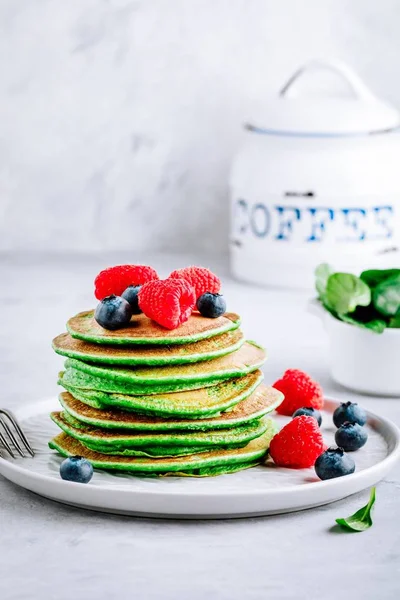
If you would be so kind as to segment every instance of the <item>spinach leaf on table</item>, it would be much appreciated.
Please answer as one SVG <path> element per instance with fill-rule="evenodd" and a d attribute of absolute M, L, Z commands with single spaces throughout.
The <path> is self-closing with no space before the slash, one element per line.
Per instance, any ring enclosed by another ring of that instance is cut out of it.
<path fill-rule="evenodd" d="M 352 515 L 346 518 L 340 518 L 336 519 L 336 523 L 344 528 L 355 532 L 359 532 L 364 531 L 370 527 L 371 527 L 373 523 L 371 515 L 371 512 L 375 502 L 376 496 L 376 489 L 374 486 L 371 490 L 370 497 L 368 504 L 362 508 Z"/>

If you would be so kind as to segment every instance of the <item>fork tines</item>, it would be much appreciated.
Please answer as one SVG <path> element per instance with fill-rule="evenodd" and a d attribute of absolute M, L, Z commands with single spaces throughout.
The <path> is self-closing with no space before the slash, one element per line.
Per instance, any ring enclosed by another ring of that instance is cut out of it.
<path fill-rule="evenodd" d="M 26 457 L 28 452 L 31 457 L 34 457 L 34 452 L 23 431 L 13 414 L 9 411 L 4 409 L 0 409 L 0 449 L 3 448 L 9 453 L 12 458 L 16 458 L 16 452 L 22 457 Z"/>

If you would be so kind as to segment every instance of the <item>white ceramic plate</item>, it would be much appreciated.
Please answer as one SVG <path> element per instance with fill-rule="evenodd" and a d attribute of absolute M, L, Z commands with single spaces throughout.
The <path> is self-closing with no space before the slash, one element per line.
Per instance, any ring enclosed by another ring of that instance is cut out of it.
<path fill-rule="evenodd" d="M 170 518 L 227 518 L 284 513 L 314 507 L 338 500 L 372 485 L 387 475 L 400 455 L 400 432 L 394 424 L 369 412 L 368 428 L 369 438 L 366 446 L 353 454 L 356 464 L 356 472 L 352 475 L 322 482 L 316 477 L 313 469 L 294 470 L 275 467 L 272 462 L 234 474 L 208 478 L 140 478 L 125 474 L 114 474 L 96 471 L 91 482 L 86 485 L 60 480 L 59 467 L 62 458 L 48 448 L 47 441 L 60 430 L 49 420 L 48 413 L 58 408 L 58 400 L 52 399 L 24 407 L 15 413 L 33 446 L 36 453 L 33 459 L 0 459 L 0 473 L 6 478 L 24 488 L 56 501 L 88 509 L 122 514 Z M 331 414 L 339 403 L 327 400 L 323 417 L 322 431 L 327 444 L 334 445 L 334 429 Z M 289 419 L 283 417 L 276 417 L 281 425 Z"/>

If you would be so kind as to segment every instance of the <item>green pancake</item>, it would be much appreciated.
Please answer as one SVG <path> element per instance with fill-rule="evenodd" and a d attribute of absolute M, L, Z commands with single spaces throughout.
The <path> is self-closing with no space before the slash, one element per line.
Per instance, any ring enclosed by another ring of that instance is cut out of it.
<path fill-rule="evenodd" d="M 240 324 L 240 317 L 234 313 L 228 313 L 215 319 L 205 318 L 195 311 L 187 321 L 174 330 L 169 330 L 151 320 L 143 314 L 133 316 L 129 325 L 123 328 L 113 331 L 102 328 L 93 318 L 94 311 L 87 311 L 78 314 L 67 322 L 67 331 L 74 338 L 97 344 L 124 345 L 147 344 L 165 345 L 186 344 L 209 338 L 238 328 Z"/>
<path fill-rule="evenodd" d="M 88 448 L 103 453 L 133 455 L 138 451 L 146 453 L 153 456 L 158 455 L 158 449 L 162 448 L 162 454 L 166 455 L 166 449 L 175 454 L 179 451 L 187 454 L 221 447 L 225 449 L 240 447 L 246 445 L 252 440 L 264 434 L 268 427 L 269 419 L 265 417 L 254 422 L 231 429 L 215 430 L 195 432 L 168 432 L 164 433 L 152 432 L 138 432 L 100 429 L 88 425 L 76 427 L 60 412 L 51 412 L 51 418 L 64 432 L 78 440 Z"/>
<path fill-rule="evenodd" d="M 165 457 L 184 456 L 204 452 L 205 450 L 204 446 L 191 445 L 187 446 L 183 445 L 177 446 L 153 446 L 151 445 L 141 448 L 136 447 L 118 450 L 114 449 L 110 450 L 108 447 L 78 440 L 88 448 L 102 453 L 117 456 L 126 456 L 143 457 L 158 458 Z M 85 425 L 64 411 L 61 416 L 69 425 L 76 429 L 85 429 Z M 208 452 L 212 449 L 224 447 L 218 445 L 214 447 L 212 446 L 206 448 Z M 230 448 L 243 446 L 243 444 L 235 444 L 228 447 Z"/>
<path fill-rule="evenodd" d="M 216 359 L 195 364 L 146 368 L 140 367 L 135 368 L 107 367 L 90 364 L 74 359 L 67 359 L 65 364 L 66 370 L 64 377 L 72 386 L 89 388 L 112 393 L 133 394 L 153 394 L 194 389 L 211 386 L 226 379 L 243 376 L 259 368 L 266 361 L 266 354 L 264 349 L 253 342 L 246 341 L 240 349 L 230 354 Z M 73 382 L 78 374 L 84 386 Z"/>
<path fill-rule="evenodd" d="M 249 396 L 263 380 L 263 373 L 258 370 L 243 377 L 229 380 L 211 387 L 196 390 L 154 395 L 124 395 L 88 389 L 81 387 L 85 382 L 80 381 L 78 373 L 75 385 L 70 385 L 68 378 L 65 373 L 60 373 L 59 384 L 65 388 L 75 398 L 85 404 L 94 408 L 103 409 L 117 408 L 145 415 L 160 417 L 199 419 L 216 416 L 231 408 Z"/>
<path fill-rule="evenodd" d="M 240 348 L 245 341 L 241 330 L 237 329 L 211 338 L 188 344 L 170 345 L 135 346 L 131 347 L 121 346 L 108 346 L 90 343 L 77 339 L 72 338 L 68 333 L 61 334 L 53 340 L 52 346 L 56 353 L 66 357 L 78 359 L 88 363 L 135 366 L 140 365 L 154 366 L 193 363 L 210 360 L 230 353 Z"/>
<path fill-rule="evenodd" d="M 109 448 L 98 445 L 94 445 L 90 443 L 85 443 L 80 440 L 87 448 L 106 454 L 122 456 L 138 456 L 154 458 L 178 456 L 183 456 L 203 452 L 205 447 L 192 445 L 190 446 L 183 446 L 183 445 L 175 447 L 171 446 L 147 446 L 142 449 L 136 447 L 122 450 L 109 450 Z M 85 429 L 85 424 L 77 420 L 64 410 L 61 414 L 62 418 L 71 426 L 76 429 Z"/>
<path fill-rule="evenodd" d="M 235 427 L 258 420 L 276 408 L 282 402 L 283 394 L 274 388 L 261 385 L 249 396 L 240 402 L 231 410 L 213 418 L 192 420 L 186 419 L 151 417 L 114 409 L 106 409 L 100 410 L 89 406 L 76 399 L 69 393 L 63 392 L 58 398 L 68 421 L 68 415 L 74 419 L 75 426 L 88 425 L 112 430 L 147 431 L 157 432 L 180 431 L 202 431 L 222 429 Z"/>
<path fill-rule="evenodd" d="M 227 450 L 217 450 L 173 458 L 154 458 L 115 456 L 103 454 L 90 450 L 77 440 L 69 436 L 65 433 L 61 433 L 49 442 L 49 447 L 56 450 L 64 457 L 78 455 L 87 458 L 96 469 L 115 470 L 129 472 L 137 476 L 145 476 L 166 475 L 203 477 L 231 473 L 254 466 L 264 461 L 268 451 L 270 441 L 277 431 L 277 427 L 272 420 L 268 419 L 267 431 L 261 436 L 255 439 L 243 448 Z"/>

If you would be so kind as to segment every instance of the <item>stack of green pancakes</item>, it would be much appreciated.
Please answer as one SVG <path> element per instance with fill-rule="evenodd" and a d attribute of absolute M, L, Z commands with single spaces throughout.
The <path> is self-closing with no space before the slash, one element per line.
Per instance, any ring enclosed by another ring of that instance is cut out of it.
<path fill-rule="evenodd" d="M 276 432 L 275 424 L 267 415 L 279 405 L 283 397 L 280 392 L 262 384 L 263 375 L 260 369 L 266 358 L 265 351 L 256 343 L 245 340 L 239 328 L 240 318 L 231 312 L 212 320 L 194 312 L 189 320 L 173 331 L 167 330 L 142 314 L 133 316 L 128 327 L 114 331 L 107 330 L 98 325 L 91 312 L 80 313 L 68 321 L 67 331 L 53 340 L 53 350 L 66 358 L 65 369 L 59 376 L 59 383 L 65 390 L 59 397 L 62 410 L 51 414 L 51 418 L 63 431 L 48 444 L 64 456 L 80 455 L 90 460 L 95 468 L 126 471 L 139 475 L 170 475 L 207 476 L 233 472 L 253 466 L 265 460 L 271 438 Z"/>

